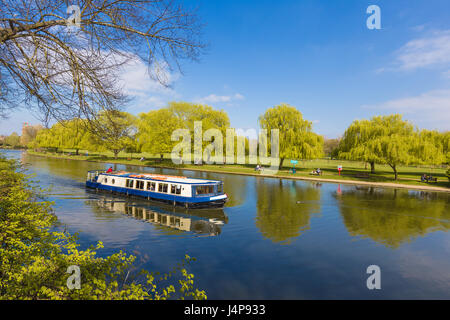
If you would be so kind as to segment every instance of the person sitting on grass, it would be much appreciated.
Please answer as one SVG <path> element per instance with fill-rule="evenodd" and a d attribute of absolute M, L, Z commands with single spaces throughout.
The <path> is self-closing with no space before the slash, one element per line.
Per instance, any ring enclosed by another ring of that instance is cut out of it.
<path fill-rule="evenodd" d="M 318 175 L 322 175 L 320 174 L 322 173 L 320 168 L 319 167 L 316 171 L 317 176 Z"/>
<path fill-rule="evenodd" d="M 426 182 L 424 181 L 428 182 L 428 178 L 426 174 L 423 174 L 421 177 L 421 182 Z"/>

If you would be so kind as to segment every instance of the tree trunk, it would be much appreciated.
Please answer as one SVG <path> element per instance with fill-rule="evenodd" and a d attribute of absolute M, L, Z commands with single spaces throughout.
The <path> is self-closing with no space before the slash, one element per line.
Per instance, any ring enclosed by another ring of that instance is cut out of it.
<path fill-rule="evenodd" d="M 372 162 L 370 162 L 371 169 L 371 173 L 374 174 L 375 172 L 375 164 L 372 160 Z"/>
<path fill-rule="evenodd" d="M 114 158 L 117 159 L 118 157 L 118 153 L 121 151 L 117 150 L 112 151 L 114 152 Z"/>
<path fill-rule="evenodd" d="M 398 171 L 397 173 L 396 165 L 393 165 L 389 164 L 393 170 L 394 172 L 395 179 L 393 180 L 397 180 L 398 176 Z"/>
<path fill-rule="evenodd" d="M 79 155 L 79 149 L 76 149 L 76 155 Z"/>
<path fill-rule="evenodd" d="M 284 160 L 284 158 L 280 158 L 279 169 L 280 171 L 282 169 L 282 165 Z"/>

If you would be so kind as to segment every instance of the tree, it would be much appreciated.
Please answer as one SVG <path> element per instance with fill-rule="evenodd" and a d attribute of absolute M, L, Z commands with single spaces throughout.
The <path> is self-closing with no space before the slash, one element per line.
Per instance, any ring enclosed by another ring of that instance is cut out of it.
<path fill-rule="evenodd" d="M 339 138 L 335 139 L 330 139 L 324 138 L 324 154 L 327 156 L 332 157 L 330 158 L 337 156 L 338 152 L 339 142 L 340 144 L 340 140 Z"/>
<path fill-rule="evenodd" d="M 162 109 L 140 114 L 139 129 L 138 139 L 142 145 L 142 150 L 147 152 L 159 154 L 170 153 L 179 142 L 175 141 L 171 141 L 172 133 L 177 129 L 187 129 L 190 133 L 191 151 L 194 143 L 194 125 L 196 121 L 200 121 L 202 125 L 202 133 L 209 129 L 218 129 L 224 138 L 226 135 L 226 130 L 230 124 L 228 116 L 224 110 L 214 110 L 211 106 L 186 102 L 171 102 L 167 107 Z M 206 146 L 207 142 L 202 140 L 202 147 Z"/>
<path fill-rule="evenodd" d="M 38 132 L 35 139 L 30 143 L 29 147 L 34 149 L 41 148 L 53 148 L 57 151 L 58 149 L 62 147 L 62 143 L 61 134 L 57 131 L 60 131 L 56 123 L 52 128 L 46 128 Z"/>
<path fill-rule="evenodd" d="M 87 149 L 89 146 L 89 132 L 88 134 L 89 127 L 84 119 L 75 118 L 71 120 L 62 121 L 56 125 L 61 125 L 60 133 L 62 136 L 62 148 L 69 149 L 75 149 L 76 155 L 78 155 L 80 149 Z"/>
<path fill-rule="evenodd" d="M 88 131 L 88 135 L 85 140 L 88 144 L 87 149 L 96 151 L 109 150 L 113 152 L 115 160 L 117 158 L 119 153 L 128 147 L 134 144 L 134 139 L 135 141 L 137 131 L 136 124 L 136 118 L 127 112 L 112 110 L 110 111 L 102 111 L 98 117 L 98 123 L 99 125 L 94 132 Z"/>
<path fill-rule="evenodd" d="M 95 119 L 100 110 L 115 110 L 125 99 L 121 85 L 117 80 L 123 67 L 131 60 L 143 62 L 152 78 L 167 86 L 167 72 L 174 68 L 180 68 L 181 61 L 185 59 L 196 60 L 204 47 L 201 43 L 199 33 L 201 26 L 196 15 L 175 2 L 171 0 L 156 1 L 152 0 L 132 1 L 126 0 L 75 0 L 70 2 L 61 0 L 31 0 L 17 1 L 1 0 L 0 5 L 0 43 L 2 47 L 0 54 L 0 114 L 4 116 L 20 106 L 30 109 L 37 109 L 45 122 L 51 118 L 59 120 L 80 117 L 90 120 Z"/>
<path fill-rule="evenodd" d="M 374 163 L 388 164 L 392 169 L 394 173 L 395 181 L 398 177 L 398 165 L 421 164 L 437 164 L 443 162 L 443 157 L 442 153 L 434 143 L 422 136 L 418 130 L 414 128 L 412 124 L 407 121 L 403 120 L 401 115 L 397 115 L 379 116 L 374 117 L 370 120 L 354 121 L 346 131 L 339 147 L 339 157 L 351 160 L 361 160 L 371 162 L 372 172 L 374 172 Z"/>
<path fill-rule="evenodd" d="M 372 121 L 368 120 L 355 120 L 346 130 L 339 144 L 338 151 L 338 157 L 349 160 L 355 160 L 369 162 L 371 167 L 371 173 L 375 173 L 375 164 L 378 160 L 377 155 L 368 146 L 368 142 L 382 134 L 378 123 L 374 117 Z"/>
<path fill-rule="evenodd" d="M 19 147 L 20 145 L 20 136 L 15 132 L 14 131 L 11 135 L 6 137 L 5 140 L 5 144 L 6 144 L 14 148 Z"/>
<path fill-rule="evenodd" d="M 176 141 L 171 141 L 172 134 L 176 129 L 183 128 L 183 124 L 181 120 L 174 115 L 171 111 L 166 108 L 153 111 L 146 113 L 142 113 L 139 115 L 137 140 L 141 146 L 141 150 L 145 152 L 149 152 L 153 154 L 161 154 L 162 157 L 164 153 L 170 153 L 177 143 Z"/>
<path fill-rule="evenodd" d="M 422 130 L 421 129 L 420 134 L 422 140 L 427 141 L 433 144 L 442 154 L 444 158 L 443 161 L 445 163 L 450 163 L 450 131 L 442 132 L 441 132 L 434 130 Z"/>
<path fill-rule="evenodd" d="M 273 129 L 279 129 L 279 146 L 280 158 L 279 169 L 281 169 L 283 161 L 287 158 L 296 159 L 311 159 L 321 157 L 323 153 L 323 137 L 312 132 L 312 122 L 303 119 L 302 113 L 298 111 L 295 107 L 286 104 L 282 104 L 268 109 L 264 114 L 259 117 L 259 122 L 262 129 L 266 129 L 269 133 Z"/>
<path fill-rule="evenodd" d="M 35 139 L 38 132 L 44 128 L 40 125 L 36 125 L 32 126 L 31 125 L 27 125 L 22 128 L 22 134 L 20 138 L 20 142 L 22 146 L 27 146 Z"/>

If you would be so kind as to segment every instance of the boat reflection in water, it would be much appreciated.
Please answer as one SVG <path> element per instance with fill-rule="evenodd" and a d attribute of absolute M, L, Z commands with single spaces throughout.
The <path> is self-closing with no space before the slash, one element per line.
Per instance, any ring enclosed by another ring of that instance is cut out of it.
<path fill-rule="evenodd" d="M 170 234 L 180 234 L 190 232 L 200 236 L 216 236 L 220 234 L 222 226 L 228 222 L 228 218 L 221 209 L 216 209 L 210 210 L 206 209 L 198 210 L 188 210 L 176 207 L 166 206 L 159 206 L 152 205 L 147 202 L 136 200 L 127 200 L 111 197 L 104 197 L 94 200 L 86 200 L 89 205 L 104 212 L 119 213 L 127 215 L 150 223 L 162 229 L 163 232 Z"/>

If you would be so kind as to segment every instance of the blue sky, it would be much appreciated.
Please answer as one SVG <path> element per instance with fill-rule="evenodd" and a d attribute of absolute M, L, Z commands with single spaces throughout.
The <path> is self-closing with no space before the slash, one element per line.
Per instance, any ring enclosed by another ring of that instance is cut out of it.
<path fill-rule="evenodd" d="M 314 0 L 280 1 L 214 0 L 186 0 L 187 6 L 198 6 L 200 16 L 205 25 L 202 38 L 209 44 L 206 54 L 201 56 L 199 62 L 183 63 L 183 75 L 173 72 L 167 72 L 171 88 L 164 88 L 148 79 L 140 65 L 131 66 L 123 75 L 127 92 L 137 97 L 127 111 L 136 114 L 164 106 L 168 101 L 179 100 L 206 103 L 229 114 L 232 126 L 238 128 L 257 128 L 257 118 L 268 108 L 281 103 L 288 103 L 298 108 L 308 120 L 313 121 L 314 131 L 331 138 L 339 136 L 354 119 L 368 118 L 380 114 L 401 113 L 421 128 L 450 130 L 450 0 L 383 0 L 342 0 L 336 1 Z M 10 133 L 14 130 L 20 131 L 21 121 L 37 122 L 26 113 L 17 113 L 8 120 L 0 122 L 0 134 Z M 365 11 L 369 5 L 378 5 L 381 10 L 381 30 L 369 30 L 365 24 L 369 16 Z"/>

